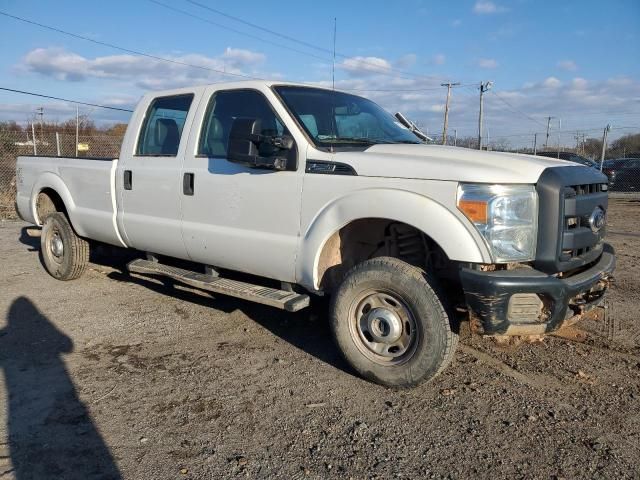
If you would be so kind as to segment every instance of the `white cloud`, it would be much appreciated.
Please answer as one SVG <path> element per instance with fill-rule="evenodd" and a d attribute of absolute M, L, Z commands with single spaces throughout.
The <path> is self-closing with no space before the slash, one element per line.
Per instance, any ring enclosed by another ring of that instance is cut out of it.
<path fill-rule="evenodd" d="M 456 19 L 452 21 L 451 24 L 452 27 L 456 28 L 462 25 L 462 20 L 460 19 Z"/>
<path fill-rule="evenodd" d="M 432 63 L 436 65 L 442 65 L 444 64 L 446 60 L 446 56 L 443 54 L 435 54 L 432 59 Z"/>
<path fill-rule="evenodd" d="M 478 59 L 477 64 L 480 68 L 489 69 L 493 69 L 497 67 L 498 66 L 498 62 L 494 59 L 488 58 L 480 58 L 482 59 Z"/>
<path fill-rule="evenodd" d="M 367 57 L 357 56 L 346 59 L 337 66 L 339 68 L 347 72 L 351 76 L 357 77 L 374 75 L 381 72 L 387 72 L 392 69 L 390 62 L 380 57 Z"/>
<path fill-rule="evenodd" d="M 60 48 L 37 48 L 27 53 L 18 67 L 19 70 L 33 72 L 65 81 L 82 81 L 90 78 L 119 80 L 131 82 L 143 89 L 159 89 L 227 80 L 240 77 L 221 73 L 253 76 L 267 59 L 263 54 L 247 50 L 228 48 L 218 57 L 210 57 L 199 54 L 169 55 L 157 55 L 172 61 L 173 63 L 150 58 L 126 54 L 87 58 Z"/>
<path fill-rule="evenodd" d="M 577 65 L 573 60 L 563 60 L 557 62 L 557 67 L 563 70 L 569 71 L 573 71 L 577 70 L 578 66 Z"/>
<path fill-rule="evenodd" d="M 266 58 L 264 54 L 247 50 L 227 47 L 225 51 L 221 56 L 227 65 L 231 65 L 237 68 L 242 68 L 248 65 L 259 65 L 265 62 Z"/>
<path fill-rule="evenodd" d="M 478 0 L 474 5 L 473 12 L 477 14 L 489 14 L 500 13 L 508 10 L 504 7 L 499 5 L 491 1 L 485 0 Z"/>
<path fill-rule="evenodd" d="M 409 53 L 409 54 L 404 55 L 398 59 L 395 63 L 396 66 L 400 68 L 407 68 L 412 66 L 416 63 L 417 59 L 417 55 L 413 53 Z"/>
<path fill-rule="evenodd" d="M 534 132 L 544 132 L 548 115 L 562 117 L 562 128 L 566 135 L 566 145 L 575 145 L 575 130 L 594 128 L 600 136 L 602 127 L 608 122 L 618 125 L 638 125 L 640 115 L 630 117 L 628 112 L 640 112 L 640 80 L 623 76 L 598 81 L 577 77 L 562 83 L 558 78 L 550 76 L 533 79 L 520 87 L 508 89 L 498 81 L 492 90 L 510 104 L 508 105 L 490 91 L 485 97 L 485 125 L 495 139 L 505 136 L 512 146 L 531 145 Z M 30 52 L 21 64 L 23 70 L 66 80 L 99 79 L 101 95 L 84 94 L 77 98 L 94 103 L 128 106 L 135 103 L 137 87 L 146 89 L 220 81 L 222 76 L 207 71 L 126 55 L 89 58 L 61 49 L 42 49 Z M 401 111 L 432 133 L 441 131 L 443 118 L 442 107 L 447 92 L 439 84 L 452 80 L 448 75 L 425 75 L 417 77 L 387 75 L 389 66 L 396 68 L 397 62 L 378 57 L 355 57 L 339 64 L 344 73 L 336 81 L 337 88 L 354 92 L 372 99 L 391 112 Z M 478 103 L 477 89 L 472 93 L 466 88 L 452 90 L 449 123 L 450 132 L 457 128 L 459 138 L 476 135 Z M 262 56 L 254 56 L 231 48 L 214 57 L 195 55 L 177 55 L 170 57 L 186 62 L 225 67 L 228 71 L 233 68 L 244 73 L 251 73 L 267 60 Z M 0 104 L 0 119 L 26 120 L 41 103 L 34 99 L 32 104 L 17 96 L 15 103 Z M 61 102 L 44 103 L 46 117 L 64 120 L 75 115 L 75 107 Z M 116 118 L 126 120 L 128 114 L 87 108 L 96 122 L 108 123 Z M 308 70 L 307 82 L 327 77 L 325 68 Z M 630 132 L 626 130 L 611 131 L 611 137 Z M 330 80 L 316 84 L 330 86 Z M 616 116 L 616 112 L 627 113 L 623 116 Z"/>
<path fill-rule="evenodd" d="M 573 79 L 571 83 L 571 87 L 577 90 L 584 90 L 588 85 L 588 81 L 583 78 L 579 77 L 577 77 Z"/>
<path fill-rule="evenodd" d="M 563 83 L 557 78 L 552 76 L 547 78 L 540 84 L 544 87 L 547 88 L 556 88 L 560 87 Z"/>
<path fill-rule="evenodd" d="M 497 95 L 490 93 L 485 96 L 485 127 L 490 130 L 492 139 L 503 139 L 513 146 L 532 146 L 534 132 L 544 134 L 546 126 L 546 117 L 550 115 L 562 118 L 562 142 L 567 146 L 575 145 L 575 130 L 586 130 L 587 136 L 601 134 L 601 126 L 609 122 L 623 122 L 633 125 L 640 121 L 640 81 L 625 77 L 613 78 L 599 83 L 578 77 L 565 84 L 553 76 L 528 82 L 521 87 L 506 90 L 499 82 L 492 89 Z M 430 133 L 442 131 L 442 111 L 446 90 L 433 88 L 451 79 L 434 75 L 427 78 L 403 79 L 382 75 L 373 75 L 368 77 L 343 79 L 336 82 L 336 87 L 343 90 L 358 89 L 354 93 L 368 97 L 380 104 L 390 112 L 402 111 L 412 120 L 418 122 Z M 464 89 L 453 89 L 451 98 L 449 124 L 450 130 L 457 129 L 459 138 L 477 135 L 477 96 Z M 637 117 L 631 117 L 627 114 L 617 117 L 616 112 L 638 112 Z M 611 133 L 618 136 L 631 131 L 619 130 Z M 558 131 L 554 130 L 553 145 L 557 142 Z M 331 83 L 319 83 L 327 87 Z M 597 133 L 589 133 L 590 127 Z M 498 95 L 510 105 L 505 104 Z"/>

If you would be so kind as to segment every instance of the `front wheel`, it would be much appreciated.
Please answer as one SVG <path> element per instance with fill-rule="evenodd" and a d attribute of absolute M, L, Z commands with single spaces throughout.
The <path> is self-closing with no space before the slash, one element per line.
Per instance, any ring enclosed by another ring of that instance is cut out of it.
<path fill-rule="evenodd" d="M 331 325 L 336 343 L 347 361 L 360 375 L 379 384 L 395 387 L 410 387 L 435 377 L 449 364 L 453 357 L 459 336 L 451 330 L 448 315 L 434 288 L 436 284 L 424 271 L 398 259 L 389 257 L 378 257 L 361 263 L 352 269 L 334 294 L 331 309 Z"/>
<path fill-rule="evenodd" d="M 59 280 L 71 280 L 80 277 L 84 272 L 89 260 L 89 243 L 76 234 L 63 213 L 56 212 L 47 216 L 44 221 L 41 234 L 41 256 L 45 268 L 50 275 Z"/>

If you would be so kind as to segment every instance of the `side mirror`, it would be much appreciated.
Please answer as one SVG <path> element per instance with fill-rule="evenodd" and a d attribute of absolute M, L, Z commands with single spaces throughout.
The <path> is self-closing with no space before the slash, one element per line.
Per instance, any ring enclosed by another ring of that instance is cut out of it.
<path fill-rule="evenodd" d="M 274 137 L 262 135 L 261 119 L 237 118 L 233 121 L 230 133 L 227 157 L 229 161 L 253 168 L 260 168 L 278 170 L 285 170 L 287 166 L 287 156 L 278 156 L 281 150 L 290 150 L 293 146 L 293 139 L 289 137 Z"/>

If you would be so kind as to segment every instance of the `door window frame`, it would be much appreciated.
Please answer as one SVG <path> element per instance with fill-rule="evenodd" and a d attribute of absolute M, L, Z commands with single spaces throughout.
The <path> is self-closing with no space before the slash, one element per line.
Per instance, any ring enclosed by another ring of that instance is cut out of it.
<path fill-rule="evenodd" d="M 184 131 L 187 127 L 189 119 L 189 115 L 192 115 L 195 110 L 194 106 L 194 102 L 197 96 L 195 92 L 185 92 L 183 93 L 178 93 L 153 97 L 145 110 L 145 114 L 139 123 L 140 127 L 137 133 L 132 156 L 141 158 L 150 157 L 155 158 L 159 157 L 176 158 L 180 155 L 180 149 L 183 144 L 184 135 Z M 141 138 L 146 129 L 150 113 L 156 101 L 162 99 L 178 97 L 187 97 L 191 97 L 189 108 L 186 112 L 184 124 L 180 136 L 176 154 L 142 154 L 138 153 L 138 148 L 140 144 Z M 195 107 L 197 108 L 197 101 Z"/>
<path fill-rule="evenodd" d="M 254 92 L 260 95 L 268 105 L 278 122 L 288 131 L 290 130 L 280 116 L 267 96 L 260 89 L 242 87 L 240 88 L 235 88 L 215 90 L 209 97 L 200 123 L 201 123 L 195 143 L 195 158 L 202 158 L 221 159 L 229 161 L 227 155 L 212 155 L 200 153 L 201 140 L 207 123 L 208 117 L 211 112 L 213 103 L 217 94 L 227 92 Z M 294 148 L 297 152 L 297 143 L 290 131 L 289 134 L 294 140 Z"/>

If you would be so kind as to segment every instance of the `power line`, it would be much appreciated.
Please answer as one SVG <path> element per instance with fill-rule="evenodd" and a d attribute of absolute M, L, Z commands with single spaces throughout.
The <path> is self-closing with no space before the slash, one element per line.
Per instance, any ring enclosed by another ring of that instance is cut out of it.
<path fill-rule="evenodd" d="M 506 105 L 513 111 L 522 115 L 533 122 L 539 125 L 544 126 L 544 124 L 540 122 L 526 113 L 520 110 L 515 107 L 496 92 L 494 90 L 490 91 L 502 102 Z"/>
<path fill-rule="evenodd" d="M 569 135 L 573 135 L 577 131 L 582 133 L 591 132 L 601 132 L 603 127 L 583 128 L 572 128 L 560 133 L 564 136 Z M 540 132 L 529 132 L 527 133 L 521 133 L 505 135 L 497 135 L 494 137 L 499 138 L 524 137 L 529 137 L 537 133 L 542 134 L 544 133 Z M 640 130 L 640 125 L 638 126 L 623 126 L 611 127 L 611 130 L 623 130 L 636 129 Z"/>
<path fill-rule="evenodd" d="M 330 49 L 313 44 L 274 30 L 256 24 L 201 3 L 195 0 L 184 0 L 189 3 L 229 19 L 259 30 L 317 51 L 319 51 L 333 56 L 334 52 Z M 422 75 L 381 65 L 361 58 L 357 60 L 360 64 L 369 65 L 375 68 L 378 73 L 396 74 L 398 76 L 409 76 L 413 78 L 430 78 Z M 353 59 L 355 56 L 337 52 L 334 55 L 346 59 Z"/>
<path fill-rule="evenodd" d="M 0 90 L 16 93 L 34 96 L 61 101 L 82 105 L 95 107 L 119 111 L 127 112 L 131 113 L 133 110 L 110 106 L 78 101 L 47 95 L 37 93 L 3 87 L 0 87 Z"/>
<path fill-rule="evenodd" d="M 255 80 L 264 80 L 264 78 L 239 73 L 235 73 L 200 65 L 193 64 L 151 54 L 145 52 L 124 47 L 111 43 L 97 40 L 78 34 L 11 14 L 0 10 L 0 15 L 22 22 L 71 37 L 114 49 L 123 52 L 177 65 L 209 71 L 223 75 Z M 394 71 L 404 73 L 401 71 L 362 60 L 357 61 L 363 64 L 368 64 L 379 68 L 387 69 L 387 72 L 380 71 L 377 73 L 386 74 L 392 74 Z M 417 78 L 427 78 L 413 73 L 403 72 Z M 336 53 L 337 56 L 350 58 L 343 54 Z M 363 89 L 362 91 L 375 91 L 376 89 L 369 90 Z M 429 89 L 416 89 L 416 91 L 423 90 L 431 90 Z M 353 91 L 359 91 L 356 89 L 347 89 Z M 161 3 L 150 0 L 157 4 Z"/>
<path fill-rule="evenodd" d="M 308 52 L 289 46 L 269 40 L 265 38 L 224 25 L 175 7 L 156 0 L 147 0 L 150 2 L 172 11 L 180 13 L 184 15 L 229 31 L 266 43 L 304 55 L 325 61 L 330 61 L 328 58 Z"/>
<path fill-rule="evenodd" d="M 330 49 L 318 46 L 285 34 L 278 32 L 226 13 L 214 8 L 194 0 L 185 0 L 189 3 L 222 16 L 229 19 L 243 24 L 289 41 L 294 42 L 312 49 L 328 54 L 332 55 L 333 52 Z"/>
<path fill-rule="evenodd" d="M 427 87 L 423 88 L 405 89 L 400 88 L 396 89 L 387 89 L 365 88 L 358 88 L 342 89 L 349 91 L 376 92 L 415 92 L 432 91 L 441 90 L 441 87 Z M 453 89 L 458 86 L 463 87 L 474 85 L 476 84 L 452 84 Z"/>
<path fill-rule="evenodd" d="M 632 115 L 639 116 L 640 112 L 626 112 L 604 111 L 600 111 L 598 112 L 588 112 L 566 113 L 559 113 L 557 114 L 563 118 L 569 118 L 577 116 L 603 115 L 615 116 L 628 115 Z"/>
<path fill-rule="evenodd" d="M 70 32 L 54 27 L 13 15 L 0 10 L 0 15 L 42 28 L 96 44 L 104 46 L 128 53 L 178 65 L 210 71 L 224 75 L 257 80 L 263 80 L 262 78 L 236 73 L 229 72 L 200 65 L 196 65 L 143 52 L 119 46 L 111 43 L 99 41 L 94 39 Z"/>

